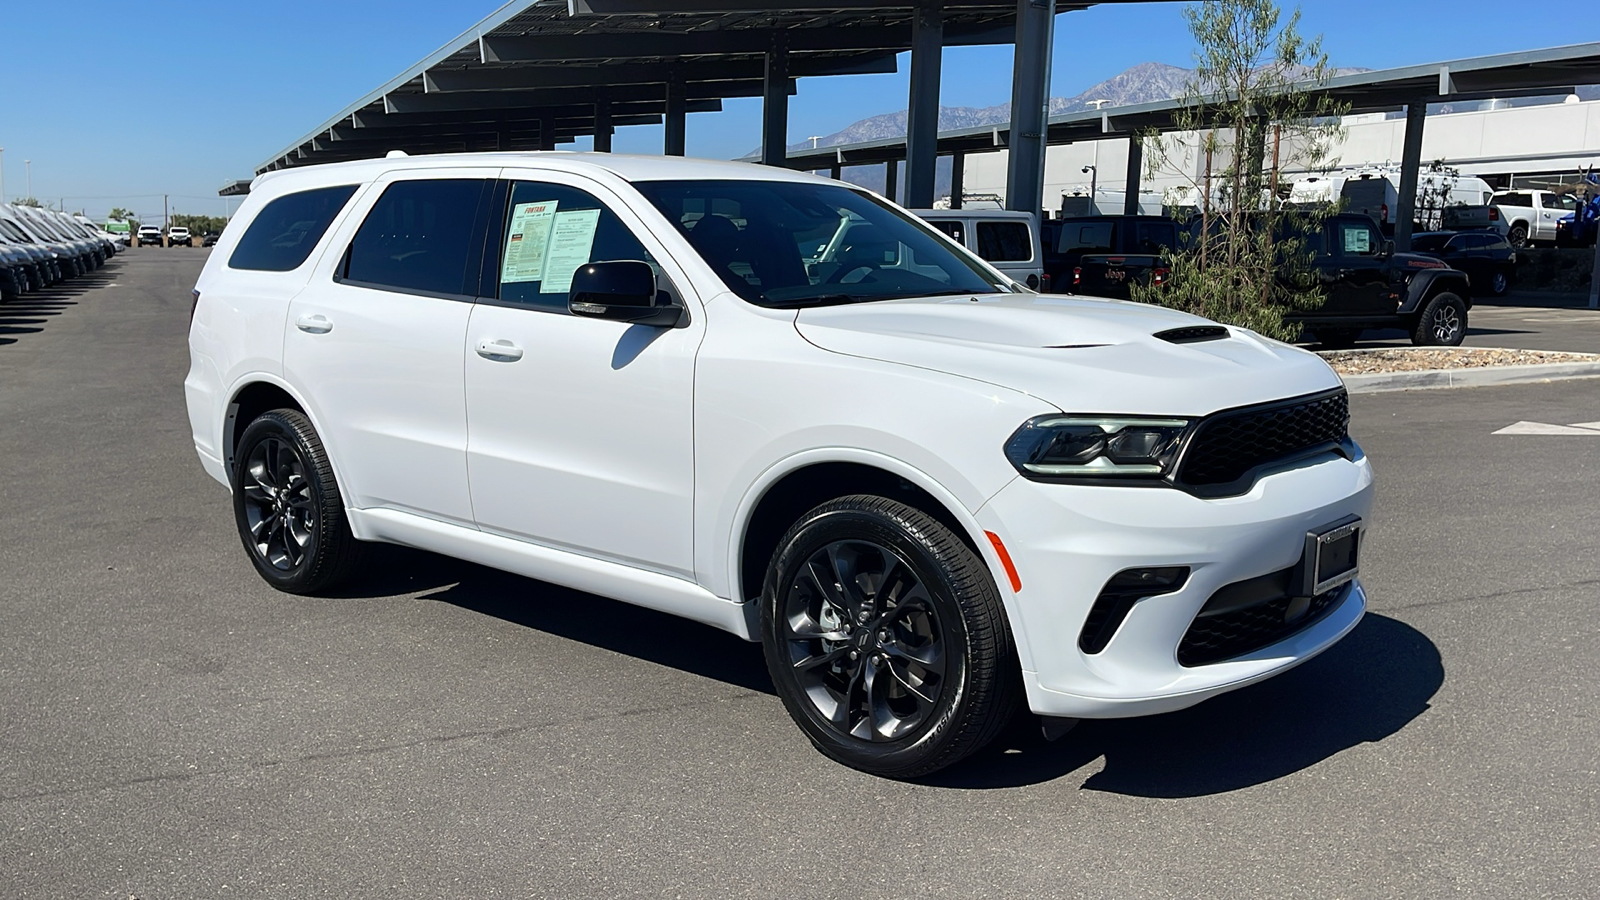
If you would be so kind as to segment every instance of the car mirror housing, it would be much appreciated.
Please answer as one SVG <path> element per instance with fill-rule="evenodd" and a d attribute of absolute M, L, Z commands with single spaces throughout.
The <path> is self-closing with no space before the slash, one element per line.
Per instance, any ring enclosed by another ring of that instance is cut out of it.
<path fill-rule="evenodd" d="M 1387 258 L 1392 257 L 1395 253 L 1395 243 L 1391 240 L 1385 240 L 1382 245 L 1380 253 L 1380 257 Z"/>
<path fill-rule="evenodd" d="M 654 268 L 646 262 L 636 260 L 595 261 L 580 267 L 574 274 L 569 294 L 568 309 L 573 315 L 665 327 L 676 327 L 682 323 L 684 307 L 671 302 L 670 297 L 659 290 Z"/>

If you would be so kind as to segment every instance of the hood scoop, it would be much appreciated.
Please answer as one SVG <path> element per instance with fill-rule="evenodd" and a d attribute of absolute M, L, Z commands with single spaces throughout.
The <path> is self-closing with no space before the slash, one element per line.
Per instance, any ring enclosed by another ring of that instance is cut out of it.
<path fill-rule="evenodd" d="M 1175 344 L 1193 343 L 1225 339 L 1229 337 L 1229 332 L 1223 326 L 1188 326 L 1171 329 L 1155 333 L 1154 337 Z"/>

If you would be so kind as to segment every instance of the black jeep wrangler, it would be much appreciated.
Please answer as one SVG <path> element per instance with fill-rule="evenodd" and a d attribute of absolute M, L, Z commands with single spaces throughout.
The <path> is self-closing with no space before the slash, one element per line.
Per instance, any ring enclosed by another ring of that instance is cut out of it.
<path fill-rule="evenodd" d="M 1302 235 L 1312 256 L 1310 275 L 1320 283 L 1326 298 L 1321 308 L 1291 313 L 1285 319 L 1302 324 L 1325 349 L 1349 348 L 1367 328 L 1404 328 L 1416 345 L 1458 346 L 1465 337 L 1471 300 L 1468 276 L 1433 257 L 1395 252 L 1393 242 L 1385 239 L 1374 220 L 1362 214 L 1340 214 L 1327 219 L 1320 231 Z"/>

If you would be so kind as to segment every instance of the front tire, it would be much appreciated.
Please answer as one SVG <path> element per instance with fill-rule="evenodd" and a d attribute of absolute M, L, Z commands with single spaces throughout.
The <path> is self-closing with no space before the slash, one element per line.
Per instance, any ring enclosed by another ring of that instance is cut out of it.
<path fill-rule="evenodd" d="M 308 418 L 294 409 L 278 409 L 260 415 L 246 428 L 237 445 L 232 479 L 236 524 L 243 545 L 259 575 L 275 588 L 289 593 L 306 594 L 330 588 L 348 579 L 359 565 L 363 545 L 351 535 L 341 495 L 325 450 Z"/>
<path fill-rule="evenodd" d="M 943 524 L 915 508 L 881 497 L 857 494 L 832 501 L 807 512 L 782 538 L 767 573 L 761 604 L 763 645 L 772 681 L 791 716 L 816 747 L 832 759 L 862 771 L 891 778 L 914 778 L 953 764 L 990 742 L 1014 715 L 1020 692 L 1020 671 L 998 591 L 982 559 Z"/>
<path fill-rule="evenodd" d="M 1501 296 L 1505 294 L 1509 288 L 1510 282 L 1510 273 L 1504 270 L 1497 270 L 1490 276 L 1490 293 L 1494 296 Z"/>
<path fill-rule="evenodd" d="M 1467 310 L 1464 302 L 1455 294 L 1444 292 L 1436 295 L 1424 304 L 1413 330 L 1412 339 L 1414 344 L 1420 346 L 1459 346 L 1463 341 L 1467 326 Z"/>

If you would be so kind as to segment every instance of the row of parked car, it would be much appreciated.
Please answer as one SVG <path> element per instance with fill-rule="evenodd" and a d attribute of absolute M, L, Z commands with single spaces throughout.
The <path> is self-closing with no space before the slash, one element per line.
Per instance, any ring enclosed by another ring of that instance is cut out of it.
<path fill-rule="evenodd" d="M 98 268 L 121 247 L 117 238 L 86 218 L 56 211 L 24 206 L 0 205 L 0 299 L 13 299 L 24 293 L 40 290 L 63 280 L 79 276 Z"/>
<path fill-rule="evenodd" d="M 170 226 L 164 234 L 158 226 L 146 225 L 139 228 L 137 238 L 138 246 L 177 246 L 194 247 L 195 235 L 185 226 Z M 206 247 L 213 246 L 221 235 L 217 232 L 206 232 L 201 238 L 201 246 Z"/>

